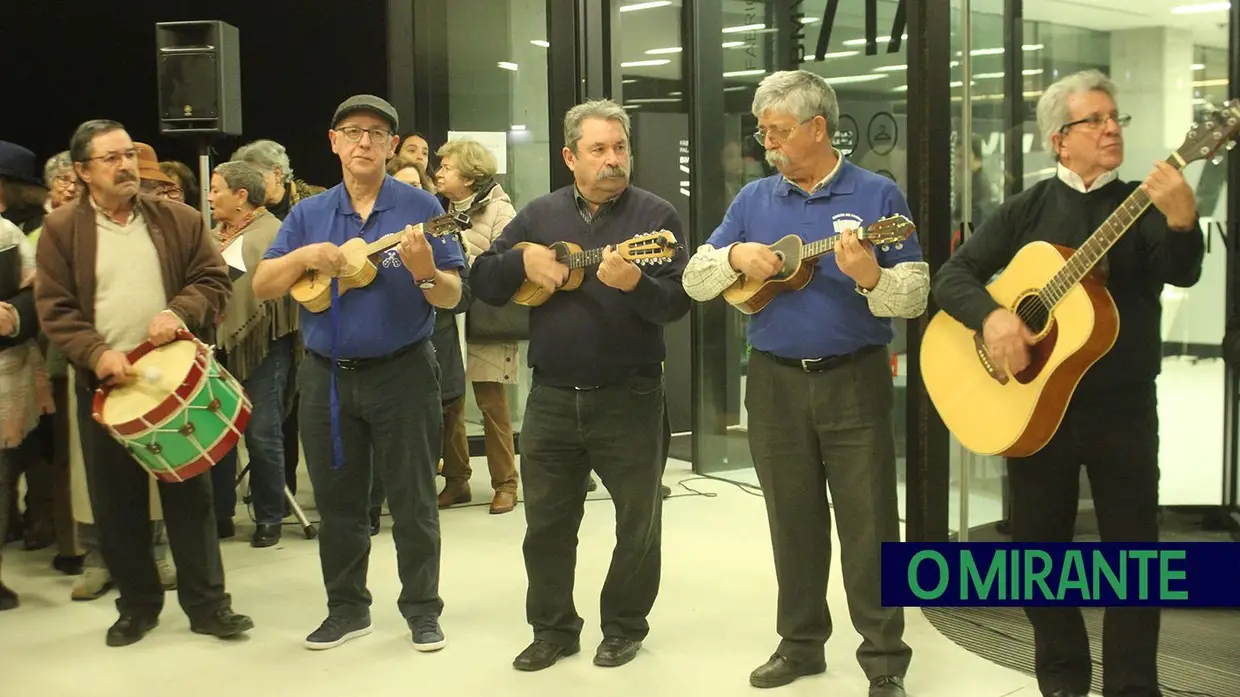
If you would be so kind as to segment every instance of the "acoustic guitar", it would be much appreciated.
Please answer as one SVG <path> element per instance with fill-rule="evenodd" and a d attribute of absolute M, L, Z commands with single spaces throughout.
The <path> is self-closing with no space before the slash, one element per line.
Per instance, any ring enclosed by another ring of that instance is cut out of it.
<path fill-rule="evenodd" d="M 1022 318 L 1037 341 L 1030 348 L 1030 365 L 1014 375 L 994 363 L 981 336 L 941 310 L 933 317 L 921 341 L 920 360 L 924 383 L 930 398 L 947 427 L 967 449 L 979 454 L 1024 457 L 1040 451 L 1058 430 L 1076 387 L 1087 371 L 1112 348 L 1118 336 L 1119 318 L 1116 306 L 1095 266 L 1152 203 L 1143 189 L 1137 188 L 1077 250 L 1044 242 L 1033 242 L 1021 248 L 1002 272 L 986 288 L 998 304 Z M 1240 100 L 1234 100 L 1190 129 L 1183 144 L 1167 162 L 1179 170 L 1195 160 L 1215 158 L 1219 148 L 1233 148 L 1232 138 L 1240 131 Z"/>
<path fill-rule="evenodd" d="M 370 244 L 360 237 L 351 239 L 339 247 L 346 260 L 345 267 L 338 274 L 340 296 L 353 289 L 365 287 L 372 283 L 378 274 L 378 266 L 372 258 L 398 246 L 405 237 L 407 229 L 385 235 Z M 312 313 L 321 313 L 331 307 L 331 275 L 310 268 L 291 288 L 290 293 L 294 299 Z M 448 235 L 457 234 L 470 227 L 469 218 L 461 213 L 440 215 L 422 224 L 411 226 L 434 238 L 442 238 Z"/>
<path fill-rule="evenodd" d="M 800 290 L 807 286 L 811 280 L 819 258 L 834 251 L 835 244 L 842 236 L 838 234 L 807 244 L 798 235 L 788 235 L 768 246 L 783 263 L 782 269 L 769 279 L 763 280 L 753 279 L 742 275 L 734 284 L 722 292 L 724 299 L 743 313 L 752 315 L 760 311 L 781 293 Z M 894 215 L 881 219 L 870 226 L 857 230 L 859 239 L 867 241 L 886 250 L 893 244 L 900 250 L 903 242 L 916 232 L 916 226 L 904 215 Z"/>
<path fill-rule="evenodd" d="M 583 251 L 580 246 L 569 242 L 558 242 L 548 246 L 557 253 L 557 259 L 570 269 L 568 279 L 557 289 L 550 291 L 527 279 L 512 296 L 513 303 L 528 307 L 537 307 L 547 302 L 555 292 L 577 290 L 584 280 L 586 268 L 601 264 L 605 247 Z M 656 232 L 641 234 L 615 245 L 615 251 L 624 259 L 641 266 L 665 263 L 674 257 L 679 246 L 673 234 L 665 229 Z M 536 245 L 536 243 L 520 242 L 513 247 L 519 249 Z"/>

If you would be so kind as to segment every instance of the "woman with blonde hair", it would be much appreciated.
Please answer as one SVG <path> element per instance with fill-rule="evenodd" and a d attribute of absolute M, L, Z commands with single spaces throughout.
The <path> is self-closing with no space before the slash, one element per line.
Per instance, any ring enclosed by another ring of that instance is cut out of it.
<path fill-rule="evenodd" d="M 518 483 L 513 434 L 505 386 L 517 383 L 521 360 L 517 341 L 494 342 L 471 339 L 467 336 L 467 353 L 466 380 L 472 383 L 475 398 L 482 412 L 487 460 L 495 493 L 490 508 L 492 514 L 508 513 L 515 507 Z M 441 164 L 436 173 L 437 188 L 448 212 L 465 212 L 470 216 L 471 226 L 462 233 L 462 243 L 469 262 L 488 249 L 516 214 L 509 197 L 495 180 L 498 167 L 495 157 L 480 143 L 470 140 L 454 140 L 447 143 L 436 152 Z M 469 502 L 472 498 L 469 486 L 471 471 L 467 457 L 461 463 L 445 460 L 443 474 L 447 484 L 439 496 L 439 507 L 444 508 Z M 464 421 L 461 417 L 458 428 L 464 430 Z"/>

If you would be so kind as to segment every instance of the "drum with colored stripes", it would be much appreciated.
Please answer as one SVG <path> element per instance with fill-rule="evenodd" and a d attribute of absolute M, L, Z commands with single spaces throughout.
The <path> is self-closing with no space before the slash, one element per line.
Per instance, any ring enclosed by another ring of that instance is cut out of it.
<path fill-rule="evenodd" d="M 249 421 L 252 404 L 240 383 L 215 360 L 209 347 L 183 330 L 176 340 L 158 348 L 148 341 L 127 354 L 135 373 L 124 385 L 100 388 L 96 393 L 93 405 L 93 416 L 152 475 L 161 481 L 180 482 L 202 474 L 219 462 L 239 441 Z"/>

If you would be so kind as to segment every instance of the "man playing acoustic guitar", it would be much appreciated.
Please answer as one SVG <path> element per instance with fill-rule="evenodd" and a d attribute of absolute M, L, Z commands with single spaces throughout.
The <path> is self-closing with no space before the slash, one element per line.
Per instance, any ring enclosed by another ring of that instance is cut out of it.
<path fill-rule="evenodd" d="M 831 258 L 822 259 L 805 289 L 780 295 L 751 317 L 749 340 L 752 347 L 746 391 L 749 446 L 765 498 L 779 586 L 776 628 L 783 640 L 768 661 L 750 674 L 752 686 L 773 688 L 825 670 L 824 649 L 833 627 L 825 602 L 831 553 L 831 506 L 835 509 L 842 550 L 843 576 L 853 625 L 863 638 L 857 657 L 870 683 L 871 697 L 900 697 L 912 650 L 903 642 L 903 609 L 881 606 L 880 543 L 900 539 L 892 407 L 894 398 L 888 346 L 893 338 L 892 318 L 913 318 L 924 312 L 929 276 L 914 236 L 886 252 L 859 241 L 855 229 L 894 214 L 909 215 L 904 197 L 894 182 L 849 163 L 831 144 L 840 116 L 835 93 L 824 79 L 805 70 L 774 73 L 762 81 L 752 102 L 767 160 L 781 173 L 749 184 L 736 197 L 722 223 L 692 258 L 684 274 L 686 291 L 697 301 L 710 300 L 744 277 L 768 279 L 783 266 L 767 245 L 791 233 L 811 242 L 843 233 Z"/>
<path fill-rule="evenodd" d="M 1101 539 L 1110 542 L 1154 542 L 1158 540 L 1158 419 L 1155 382 L 1161 366 L 1160 297 L 1164 284 L 1191 287 L 1201 275 L 1204 246 L 1193 193 L 1178 170 L 1161 161 L 1143 183 L 1118 181 L 1117 172 L 1124 159 L 1123 127 L 1129 119 L 1116 110 L 1115 85 L 1098 71 L 1087 71 L 1063 78 L 1045 90 L 1037 106 L 1037 124 L 1057 165 L 1057 176 L 1041 181 L 1003 203 L 941 269 L 934 282 L 934 298 L 944 311 L 982 337 L 997 370 L 1014 375 L 1028 367 L 1033 333 L 1018 316 L 998 305 L 984 285 L 1026 245 L 1037 240 L 1077 249 L 1140 186 L 1156 207 L 1140 216 L 1099 263 L 1119 315 L 1119 334 L 1114 346 L 1087 372 L 1074 393 L 1056 435 L 1033 456 L 1008 459 L 1012 538 L 1018 542 L 1067 542 L 1073 539 L 1078 508 L 1080 468 L 1084 465 L 1089 476 Z M 1160 693 L 1156 666 L 1160 616 L 1158 608 L 1107 608 L 1103 636 L 1104 694 L 1128 697 L 1157 697 Z M 1092 665 L 1088 636 L 1079 608 L 1033 607 L 1025 609 L 1034 629 L 1036 674 L 1044 696 L 1082 697 L 1090 692 Z"/>
<path fill-rule="evenodd" d="M 253 291 L 262 300 L 285 294 L 310 270 L 334 278 L 350 263 L 339 247 L 358 237 L 369 243 L 407 229 L 399 248 L 382 253 L 374 280 L 345 294 L 343 280 L 333 279 L 329 306 L 319 313 L 302 308 L 301 325 L 308 355 L 299 372 L 299 419 L 307 465 L 321 517 L 320 553 L 329 617 L 305 641 L 309 649 L 329 649 L 371 632 L 370 597 L 366 582 L 369 549 L 369 498 L 372 464 L 381 473 L 390 507 L 402 589 L 397 606 L 409 625 L 415 650 L 434 652 L 446 644 L 438 619 L 444 607 L 438 591 L 441 540 L 437 502 L 436 467 L 441 449 L 442 414 L 438 365 L 431 342 L 436 308 L 454 308 L 462 294 L 458 272 L 465 265 L 462 250 L 454 237 L 430 240 L 418 226 L 444 213 L 434 196 L 386 176 L 385 166 L 398 142 L 397 110 L 381 98 L 362 94 L 340 104 L 332 120 L 328 138 L 343 167 L 343 183 L 295 205 L 253 275 Z"/>
<path fill-rule="evenodd" d="M 607 100 L 577 105 L 565 115 L 563 156 L 576 182 L 527 204 L 474 264 L 470 284 L 476 296 L 493 305 L 506 304 L 528 278 L 550 292 L 562 287 L 571 271 L 548 245 L 565 241 L 589 248 L 608 246 L 596 271 L 586 268 L 580 287 L 555 293 L 545 303 L 531 309 L 529 355 L 533 376 L 520 437 L 521 469 L 527 525 L 524 552 L 528 580 L 527 615 L 535 640 L 513 661 L 516 669 L 535 672 L 577 652 L 583 622 L 573 604 L 576 546 L 591 469 L 597 473 L 615 502 L 617 543 L 601 598 L 601 626 L 604 638 L 593 659 L 597 666 L 620 666 L 634 658 L 649 630 L 647 618 L 658 594 L 661 563 L 661 482 L 666 456 L 664 438 L 663 326 L 684 316 L 691 306 L 679 280 L 687 255 L 677 248 L 672 259 L 645 272 L 611 248 L 638 234 L 662 229 L 678 237 L 683 226 L 671 203 L 629 184 L 629 117 L 621 107 Z"/>

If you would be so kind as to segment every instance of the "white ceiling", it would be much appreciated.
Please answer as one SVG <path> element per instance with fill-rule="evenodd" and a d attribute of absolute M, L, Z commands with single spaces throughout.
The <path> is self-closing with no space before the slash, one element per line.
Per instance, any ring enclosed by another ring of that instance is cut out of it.
<path fill-rule="evenodd" d="M 1198 1 L 1194 0 L 1024 0 L 1026 92 L 1041 90 L 1050 79 L 1037 72 L 1047 65 L 1058 71 L 1071 70 L 1074 65 L 1109 64 L 1110 57 L 1105 42 L 1094 40 L 1093 33 L 1143 27 L 1175 27 L 1192 31 L 1194 45 L 1227 48 L 1227 10 L 1192 14 L 1175 14 L 1171 9 Z M 887 54 L 882 43 L 876 56 L 864 56 L 865 3 L 858 0 L 841 1 L 825 62 L 809 62 L 802 66 L 830 78 L 840 91 L 893 94 L 905 86 L 906 41 L 898 54 Z M 672 0 L 668 5 L 620 13 L 617 62 L 668 61 L 660 65 L 620 67 L 625 79 L 656 78 L 679 80 L 683 53 L 647 53 L 680 46 L 680 0 Z M 972 70 L 975 94 L 995 94 L 1002 91 L 1003 0 L 971 0 Z M 773 39 L 771 28 L 755 32 L 725 32 L 719 39 L 747 45 L 724 50 L 725 72 L 770 69 L 765 62 L 765 44 Z M 766 4 L 763 0 L 723 0 L 725 28 L 746 24 L 747 14 L 763 24 Z M 826 0 L 807 0 L 800 6 L 806 22 L 803 45 L 807 54 L 814 53 Z M 895 0 L 879 0 L 877 22 L 880 42 L 890 33 L 896 7 Z M 960 42 L 962 1 L 952 0 L 956 13 L 951 24 L 955 42 Z M 757 84 L 760 75 L 725 75 L 729 85 Z M 1225 55 L 1209 68 L 1213 78 L 1226 77 Z M 674 100 L 679 94 L 658 95 Z M 956 86 L 963 79 L 955 73 Z M 751 44 L 753 57 L 747 56 Z"/>

